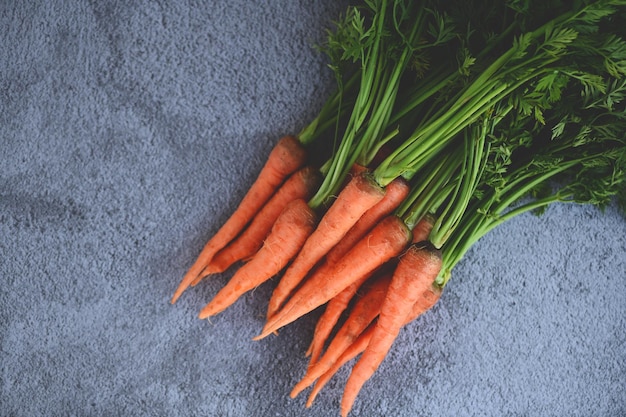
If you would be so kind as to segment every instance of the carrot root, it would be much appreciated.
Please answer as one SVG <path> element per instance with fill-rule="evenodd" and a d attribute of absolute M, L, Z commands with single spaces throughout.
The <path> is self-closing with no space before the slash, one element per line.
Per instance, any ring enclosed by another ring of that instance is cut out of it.
<path fill-rule="evenodd" d="M 423 293 L 432 286 L 441 268 L 441 253 L 428 242 L 422 242 L 412 245 L 402 256 L 395 270 L 371 339 L 363 354 L 354 366 L 346 384 L 341 402 L 341 417 L 346 417 L 363 385 L 373 374 L 382 362 L 401 329 L 413 311 L 413 307 Z"/>
<path fill-rule="evenodd" d="M 410 187 L 407 181 L 402 178 L 398 178 L 387 185 L 385 194 L 381 201 L 365 212 L 352 228 L 346 234 L 329 252 L 326 257 L 327 262 L 332 263 L 336 262 L 379 222 L 385 217 L 391 214 L 402 202 L 406 198 L 410 191 Z"/>
<path fill-rule="evenodd" d="M 306 405 L 307 409 L 311 407 L 316 397 L 329 380 L 334 376 L 341 367 L 364 351 L 369 343 L 374 329 L 374 325 L 370 325 L 352 344 L 347 347 L 329 369 L 321 375 L 315 383 L 307 400 Z"/>
<path fill-rule="evenodd" d="M 369 285 L 364 294 L 354 305 L 349 315 L 335 336 L 322 357 L 308 369 L 305 375 L 295 386 L 291 392 L 291 397 L 294 398 L 303 390 L 309 386 L 319 377 L 328 371 L 345 350 L 350 346 L 378 315 L 384 298 L 391 279 L 391 274 L 382 276 Z"/>
<path fill-rule="evenodd" d="M 239 261 L 249 259 L 259 250 L 263 243 L 263 239 L 267 236 L 276 220 L 288 203 L 297 199 L 308 200 L 312 195 L 321 182 L 321 173 L 309 165 L 292 174 L 256 215 L 248 227 L 234 240 L 227 246 L 218 252 L 196 280 L 192 284 L 192 286 L 198 283 L 204 275 L 223 272 Z"/>
<path fill-rule="evenodd" d="M 367 235 L 362 239 L 343 257 L 341 261 L 328 268 L 321 268 L 310 277 L 287 302 L 284 307 L 268 320 L 261 333 L 255 340 L 260 339 L 279 329 L 327 302 L 354 282 L 363 282 L 372 272 L 403 251 L 411 239 L 411 233 L 403 221 L 393 214 L 384 219 Z"/>
<path fill-rule="evenodd" d="M 306 242 L 302 249 L 285 273 L 274 290 L 269 302 L 267 315 L 268 319 L 274 315 L 304 278 L 331 248 L 336 245 L 365 212 L 382 200 L 386 191 L 375 183 L 368 173 L 363 173 L 353 177 L 343 189 L 321 220 L 316 229 Z"/>
<path fill-rule="evenodd" d="M 205 245 L 197 259 L 187 272 L 174 293 L 170 303 L 174 304 L 177 300 L 208 264 L 216 253 L 234 239 L 274 193 L 287 177 L 304 165 L 307 156 L 306 151 L 296 137 L 286 136 L 279 140 L 271 152 L 263 168 L 235 211 L 211 239 Z"/>
<path fill-rule="evenodd" d="M 240 296 L 264 282 L 283 269 L 286 265 L 295 255 L 313 229 L 315 222 L 315 216 L 313 212 L 304 200 L 298 199 L 289 203 L 275 222 L 269 235 L 261 248 L 249 262 L 245 264 L 200 312 L 199 318 L 204 319 L 219 313 L 235 302 Z"/>

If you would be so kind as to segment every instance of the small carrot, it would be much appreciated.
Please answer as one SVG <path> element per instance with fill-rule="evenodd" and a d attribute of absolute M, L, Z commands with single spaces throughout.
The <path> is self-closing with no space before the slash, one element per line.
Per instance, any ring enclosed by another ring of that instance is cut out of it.
<path fill-rule="evenodd" d="M 363 281 L 369 279 L 378 279 L 379 276 L 390 272 L 386 265 L 384 265 L 372 273 L 367 278 L 358 280 L 352 283 L 338 294 L 328 301 L 323 313 L 318 319 L 313 334 L 313 339 L 306 353 L 310 358 L 309 366 L 313 365 L 318 359 L 325 344 L 336 325 L 341 315 L 347 308 L 350 302 L 355 296 Z"/>
<path fill-rule="evenodd" d="M 229 281 L 200 312 L 199 318 L 204 319 L 219 313 L 235 302 L 240 296 L 264 282 L 283 269 L 286 265 L 295 255 L 315 227 L 315 214 L 304 200 L 298 199 L 289 203 L 275 222 L 270 233 L 261 248 L 250 261 L 242 266 Z"/>
<path fill-rule="evenodd" d="M 435 218 L 432 214 L 427 214 L 423 216 L 413 229 L 413 238 L 412 243 L 416 243 L 427 240 L 433 228 L 435 222 Z"/>
<path fill-rule="evenodd" d="M 260 335 L 255 338 L 255 341 L 270 334 L 327 302 L 355 281 L 363 280 L 367 278 L 371 272 L 398 255 L 404 250 L 411 240 L 411 232 L 403 221 L 394 214 L 385 218 L 367 235 L 362 239 L 337 263 L 327 270 L 321 268 L 312 274 L 290 299 L 283 308 L 268 320 Z"/>
<path fill-rule="evenodd" d="M 384 198 L 385 190 L 376 184 L 366 172 L 353 177 L 343 189 L 328 210 L 293 262 L 287 269 L 274 290 L 269 302 L 267 316 L 270 317 L 282 306 L 285 301 L 304 278 L 331 248 L 336 245 L 365 212 Z"/>
<path fill-rule="evenodd" d="M 296 137 L 286 136 L 279 140 L 271 152 L 263 168 L 235 211 L 219 230 L 205 245 L 197 259 L 182 279 L 171 300 L 172 305 L 197 277 L 210 261 L 214 255 L 240 233 L 258 211 L 274 193 L 287 177 L 304 165 L 307 156 L 306 151 Z"/>
<path fill-rule="evenodd" d="M 360 279 L 350 285 L 329 301 L 323 313 L 318 320 L 314 333 L 314 338 L 307 352 L 311 357 L 310 362 L 314 363 L 317 359 L 327 339 L 343 312 L 361 284 Z M 426 240 L 432 229 L 434 222 L 433 216 L 424 216 L 413 229 L 413 244 L 417 241 Z M 395 267 L 395 263 L 391 265 L 388 267 Z"/>
<path fill-rule="evenodd" d="M 385 196 L 381 201 L 365 212 L 357 222 L 346 234 L 329 252 L 326 257 L 327 261 L 332 263 L 337 261 L 360 239 L 380 221 L 386 216 L 392 213 L 409 194 L 410 187 L 407 181 L 400 177 L 396 179 L 387 185 Z"/>
<path fill-rule="evenodd" d="M 384 298 L 391 279 L 391 273 L 381 276 L 368 286 L 363 296 L 355 302 L 350 313 L 321 358 L 316 362 L 309 366 L 305 375 L 295 386 L 291 392 L 290 396 L 294 398 L 304 389 L 311 385 L 315 380 L 331 368 L 340 355 L 347 349 L 378 315 Z"/>
<path fill-rule="evenodd" d="M 371 323 L 368 328 L 362 332 L 354 342 L 348 346 L 341 352 L 334 353 L 339 356 L 330 368 L 323 373 L 317 380 L 307 400 L 306 406 L 311 407 L 314 400 L 323 387 L 341 367 L 364 351 L 368 345 L 374 331 L 375 325 Z M 415 320 L 435 305 L 440 298 L 442 291 L 441 287 L 434 283 L 429 288 L 425 290 L 414 305 L 411 312 L 405 321 L 404 326 Z"/>
<path fill-rule="evenodd" d="M 350 410 L 362 386 L 373 374 L 382 362 L 401 329 L 412 311 L 414 305 L 426 289 L 430 288 L 440 271 L 442 263 L 441 253 L 428 242 L 422 242 L 412 245 L 400 259 L 398 265 L 395 270 L 370 341 L 358 362 L 354 366 L 346 384 L 341 403 L 341 417 L 346 417 Z"/>
<path fill-rule="evenodd" d="M 308 200 L 319 185 L 321 180 L 321 174 L 317 169 L 307 166 L 292 174 L 257 214 L 247 228 L 234 240 L 227 246 L 218 252 L 207 266 L 192 284 L 194 285 L 207 275 L 224 271 L 238 261 L 248 259 L 256 253 L 263 243 L 263 239 L 267 236 L 277 218 L 289 202 L 298 199 Z"/>
<path fill-rule="evenodd" d="M 306 403 L 307 408 L 311 407 L 315 398 L 328 381 L 334 376 L 341 367 L 364 351 L 371 339 L 375 325 L 371 323 L 368 328 L 358 336 L 358 338 L 344 350 L 330 368 L 319 377 L 310 393 Z"/>

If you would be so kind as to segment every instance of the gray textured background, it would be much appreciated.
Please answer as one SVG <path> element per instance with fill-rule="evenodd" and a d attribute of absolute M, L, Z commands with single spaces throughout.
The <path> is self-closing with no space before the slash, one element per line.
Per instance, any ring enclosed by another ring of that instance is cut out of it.
<path fill-rule="evenodd" d="M 197 312 L 230 276 L 218 276 L 186 293 L 174 307 L 167 301 L 204 243 L 236 206 L 276 140 L 283 134 L 297 132 L 315 113 L 334 85 L 323 59 L 310 48 L 345 5 L 332 0 L 266 1 L 149 2 L 139 1 L 1 1 L 0 10 L 0 415 L 4 416 L 337 416 L 346 369 L 326 387 L 311 410 L 304 410 L 305 394 L 292 401 L 287 395 L 306 367 L 305 352 L 317 312 L 258 343 L 250 340 L 260 330 L 271 283 L 258 288 L 211 322 L 197 320 Z M 379 371 L 365 386 L 354 407 L 353 416 L 625 416 L 626 410 L 626 222 L 613 207 L 602 215 L 592 207 L 553 206 L 543 217 L 523 216 L 495 230 L 476 245 L 461 264 L 437 307 L 404 330 Z"/>

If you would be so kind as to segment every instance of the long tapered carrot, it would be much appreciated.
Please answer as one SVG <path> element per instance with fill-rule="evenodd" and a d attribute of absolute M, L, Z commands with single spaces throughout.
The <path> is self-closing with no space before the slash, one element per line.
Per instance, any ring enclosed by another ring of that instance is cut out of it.
<path fill-rule="evenodd" d="M 313 334 L 312 340 L 304 356 L 309 356 L 309 366 L 312 366 L 318 359 L 325 343 L 335 326 L 339 318 L 349 304 L 357 290 L 352 288 L 357 286 L 353 283 L 330 300 L 325 307 L 323 312 L 318 319 Z"/>
<path fill-rule="evenodd" d="M 412 311 L 414 305 L 426 289 L 430 288 L 440 271 L 442 263 L 441 253 L 428 242 L 422 242 L 412 245 L 402 256 L 395 270 L 370 341 L 362 355 L 353 368 L 346 384 L 341 402 L 341 417 L 347 416 L 362 386 L 373 374 L 382 362 L 401 329 Z"/>
<path fill-rule="evenodd" d="M 327 302 L 354 282 L 366 279 L 370 273 L 391 259 L 397 256 L 404 250 L 411 240 L 411 232 L 403 221 L 395 215 L 390 215 L 384 219 L 352 248 L 342 259 L 327 270 L 322 267 L 312 274 L 289 300 L 284 307 L 268 320 L 261 333 L 255 340 L 263 338 Z"/>
<path fill-rule="evenodd" d="M 353 177 L 342 190 L 336 199 L 322 218 L 316 229 L 306 242 L 302 249 L 293 262 L 287 269 L 275 288 L 268 304 L 268 319 L 275 313 L 304 278 L 331 248 L 336 245 L 365 212 L 382 200 L 385 194 L 385 190 L 376 184 L 366 171 Z"/>
<path fill-rule="evenodd" d="M 310 356 L 309 366 L 315 363 L 319 357 L 325 343 L 335 327 L 341 315 L 346 309 L 357 292 L 362 280 L 358 280 L 351 284 L 345 289 L 328 301 L 323 313 L 318 319 L 313 333 L 313 337 L 310 345 L 305 355 Z M 383 274 L 386 269 L 384 264 L 382 267 L 369 274 L 374 275 Z M 365 280 L 370 279 L 368 276 Z"/>
<path fill-rule="evenodd" d="M 356 301 L 345 321 L 332 340 L 323 356 L 317 361 L 309 366 L 304 376 L 294 387 L 290 394 L 293 399 L 303 390 L 309 386 L 319 377 L 331 367 L 347 347 L 353 343 L 357 338 L 378 315 L 384 298 L 391 279 L 391 271 L 390 273 L 381 276 L 365 289 L 365 292 L 361 298 Z"/>
<path fill-rule="evenodd" d="M 370 342 L 375 326 L 371 323 L 370 326 L 361 333 L 358 338 L 344 350 L 330 368 L 317 379 L 306 402 L 306 408 L 311 407 L 317 395 L 337 372 L 344 365 L 362 353 Z M 404 322 L 405 326 L 432 308 L 437 302 L 441 296 L 442 291 L 441 287 L 433 283 L 430 288 L 426 289 L 414 304 L 410 314 Z"/>
<path fill-rule="evenodd" d="M 360 354 L 365 350 L 371 339 L 375 325 L 371 324 L 365 331 L 361 333 L 357 339 L 344 350 L 330 368 L 319 377 L 315 383 L 307 400 L 306 405 L 307 408 L 311 407 L 316 397 L 325 385 L 337 372 L 340 368 Z"/>
<path fill-rule="evenodd" d="M 317 380 L 307 400 L 306 405 L 307 408 L 312 406 L 314 400 L 324 386 L 336 373 L 341 367 L 364 351 L 368 345 L 374 331 L 375 326 L 372 324 L 362 332 L 354 342 L 348 346 L 341 352 L 334 352 L 338 357 L 329 369 L 326 370 Z M 411 312 L 405 321 L 404 325 L 408 324 L 416 319 L 435 305 L 440 298 L 442 293 L 442 288 L 434 283 L 430 287 L 423 292 L 414 305 Z"/>
<path fill-rule="evenodd" d="M 329 301 L 323 313 L 318 320 L 315 330 L 313 339 L 307 353 L 311 358 L 309 363 L 314 363 L 317 359 L 332 330 L 350 301 L 352 299 L 360 285 L 360 280 L 351 284 L 340 293 Z M 433 216 L 427 215 L 420 220 L 413 229 L 413 236 L 412 241 L 413 243 L 427 239 L 433 227 L 434 221 Z"/>
<path fill-rule="evenodd" d="M 192 285 L 196 283 L 206 275 L 223 272 L 238 261 L 247 259 L 254 255 L 263 244 L 263 240 L 268 234 L 277 218 L 289 202 L 298 199 L 308 200 L 316 190 L 321 181 L 321 173 L 315 168 L 307 166 L 292 174 L 257 214 L 247 228 L 234 240 L 227 246 L 218 252 Z"/>
<path fill-rule="evenodd" d="M 327 262 L 336 262 L 360 239 L 380 221 L 386 216 L 392 213 L 402 202 L 408 195 L 410 191 L 410 186 L 408 182 L 401 177 L 396 179 L 387 185 L 385 195 L 381 201 L 365 212 L 361 218 L 356 223 L 346 234 L 329 252 L 326 257 Z"/>
<path fill-rule="evenodd" d="M 287 177 L 304 165 L 307 157 L 306 150 L 294 136 L 286 136 L 281 138 L 270 153 L 266 162 L 258 176 L 236 209 L 230 217 L 210 240 L 206 244 L 194 263 L 186 273 L 171 299 L 171 304 L 175 303 L 180 296 L 197 277 L 200 272 L 205 268 L 215 254 L 229 243 L 232 239 L 236 237 L 258 211 L 274 193 Z"/>
<path fill-rule="evenodd" d="M 263 245 L 250 261 L 242 266 L 229 281 L 201 311 L 198 318 L 204 319 L 214 315 L 224 310 L 246 292 L 254 288 L 272 277 L 284 268 L 287 264 L 296 254 L 306 239 L 314 229 L 316 221 L 315 214 L 304 200 L 298 199 L 290 202 L 277 219 Z"/>

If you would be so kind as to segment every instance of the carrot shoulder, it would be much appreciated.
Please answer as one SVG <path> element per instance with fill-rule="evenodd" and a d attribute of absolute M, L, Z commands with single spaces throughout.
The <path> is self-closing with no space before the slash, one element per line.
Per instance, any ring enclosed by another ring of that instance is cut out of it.
<path fill-rule="evenodd" d="M 321 174 L 317 169 L 307 166 L 292 174 L 257 214 L 247 228 L 234 240 L 227 246 L 218 252 L 192 285 L 196 284 L 205 275 L 223 272 L 238 261 L 249 259 L 263 245 L 263 240 L 268 234 L 277 218 L 289 202 L 298 199 L 308 200 L 320 184 Z"/>
<path fill-rule="evenodd" d="M 352 370 L 345 387 L 341 403 L 341 417 L 346 417 L 350 410 L 362 386 L 373 374 L 382 362 L 401 329 L 410 315 L 416 302 L 426 289 L 431 287 L 441 268 L 441 253 L 427 242 L 421 242 L 411 246 L 407 252 L 401 257 L 394 273 L 371 339 L 363 354 Z"/>
<path fill-rule="evenodd" d="M 260 335 L 254 339 L 263 338 L 327 302 L 354 282 L 359 281 L 363 283 L 370 273 L 401 253 L 411 241 L 411 233 L 404 222 L 395 215 L 391 215 L 384 219 L 369 233 L 354 246 L 341 260 L 330 268 L 320 268 L 310 276 L 284 306 L 284 307 L 268 320 Z"/>
<path fill-rule="evenodd" d="M 259 175 L 246 194 L 237 208 L 230 217 L 211 239 L 207 242 L 197 259 L 183 278 L 172 298 L 171 303 L 175 303 L 182 293 L 197 277 L 210 261 L 214 255 L 236 237 L 263 205 L 274 193 L 287 177 L 304 165 L 307 156 L 304 148 L 294 136 L 285 136 L 275 145 Z"/>
<path fill-rule="evenodd" d="M 203 309 L 199 314 L 199 318 L 204 319 L 219 313 L 235 302 L 239 297 L 267 280 L 282 270 L 295 255 L 307 237 L 313 230 L 315 223 L 315 215 L 306 202 L 301 199 L 291 201 L 278 218 L 273 226 L 271 231 L 260 250 L 256 253 L 250 261 L 241 267 L 229 281 Z"/>
<path fill-rule="evenodd" d="M 352 228 L 346 234 L 329 252 L 326 258 L 328 262 L 332 263 L 337 261 L 368 232 L 380 221 L 395 210 L 409 194 L 410 187 L 407 181 L 400 177 L 396 179 L 386 186 L 386 190 L 385 195 L 381 201 L 365 212 Z"/>
<path fill-rule="evenodd" d="M 363 173 L 353 177 L 343 189 L 320 221 L 316 229 L 308 239 L 302 249 L 293 262 L 287 269 L 274 290 L 268 305 L 268 319 L 276 312 L 309 272 L 327 253 L 332 247 L 336 245 L 365 212 L 384 198 L 385 190 L 376 184 L 368 173 Z"/>

